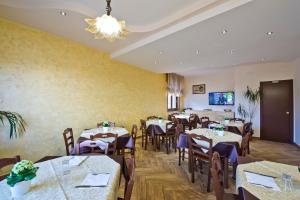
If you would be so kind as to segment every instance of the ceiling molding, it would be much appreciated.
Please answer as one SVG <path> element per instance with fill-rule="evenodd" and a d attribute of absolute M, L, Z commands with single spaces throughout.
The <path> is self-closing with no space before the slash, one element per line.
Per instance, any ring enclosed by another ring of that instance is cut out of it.
<path fill-rule="evenodd" d="M 208 19 L 223 13 L 253 1 L 254 0 L 229 0 L 216 5 L 213 7 L 205 10 L 199 13 L 168 27 L 151 35 L 140 40 L 121 49 L 116 51 L 111 54 L 111 58 L 116 58 L 121 56 L 136 49 L 141 47 L 172 34 L 182 30 Z"/>

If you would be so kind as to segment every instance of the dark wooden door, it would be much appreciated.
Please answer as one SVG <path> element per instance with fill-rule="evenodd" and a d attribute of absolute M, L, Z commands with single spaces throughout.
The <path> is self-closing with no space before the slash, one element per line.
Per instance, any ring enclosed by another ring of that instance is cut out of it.
<path fill-rule="evenodd" d="M 261 138 L 265 140 L 269 140 L 278 142 L 291 143 L 293 142 L 293 80 L 284 80 L 280 81 L 260 82 L 261 96 L 260 114 L 261 120 Z"/>

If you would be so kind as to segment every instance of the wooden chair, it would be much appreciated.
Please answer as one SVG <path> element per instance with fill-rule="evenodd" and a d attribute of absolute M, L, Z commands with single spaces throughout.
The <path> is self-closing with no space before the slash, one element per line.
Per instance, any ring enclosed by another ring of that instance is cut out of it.
<path fill-rule="evenodd" d="M 125 155 L 126 152 L 127 154 L 126 149 L 129 149 L 130 151 L 131 156 L 134 158 L 135 158 L 135 154 L 136 148 L 135 149 L 136 140 L 138 129 L 137 125 L 135 124 L 133 124 L 131 132 L 132 143 L 132 147 L 124 147 L 121 152 L 122 155 Z"/>
<path fill-rule="evenodd" d="M 126 165 L 127 177 L 125 177 L 125 189 L 124 198 L 120 198 L 119 196 L 118 200 L 129 200 L 131 199 L 131 195 L 133 190 L 134 182 L 135 169 L 134 165 L 135 161 L 134 158 L 130 158 L 126 160 Z"/>
<path fill-rule="evenodd" d="M 0 170 L 5 167 L 9 166 L 10 165 L 17 164 L 15 163 L 20 162 L 21 159 L 19 155 L 17 155 L 17 156 L 9 158 L 0 158 Z M 1 175 L 0 177 L 0 181 L 4 180 L 9 174 L 4 174 L 6 175 Z"/>
<path fill-rule="evenodd" d="M 201 117 L 200 119 L 200 123 L 202 128 L 208 128 L 208 124 L 210 120 L 209 121 L 209 117 Z"/>
<path fill-rule="evenodd" d="M 166 153 L 169 154 L 170 148 L 172 143 L 173 148 L 176 149 L 175 142 L 176 144 L 175 139 L 176 141 L 175 136 L 175 127 L 176 125 L 174 123 L 170 122 L 166 124 L 166 130 L 165 134 L 156 135 L 156 137 L 158 137 L 159 142 L 164 142 L 165 144 L 166 149 Z M 156 139 L 155 140 L 156 142 Z"/>
<path fill-rule="evenodd" d="M 192 180 L 191 180 L 194 184 L 195 174 L 195 169 L 197 165 L 197 161 L 199 162 L 200 166 L 200 170 L 202 170 L 202 162 L 206 162 L 208 164 L 208 168 L 207 191 L 208 193 L 210 190 L 210 183 L 211 175 L 210 171 L 212 158 L 212 139 L 206 138 L 205 136 L 193 134 L 188 135 L 189 151 L 189 159 L 192 176 L 191 175 Z M 194 140 L 198 140 L 197 144 Z"/>
<path fill-rule="evenodd" d="M 196 114 L 191 114 L 190 118 L 189 119 L 189 123 L 190 125 L 189 130 L 196 129 L 198 126 L 198 124 L 201 124 L 199 116 Z"/>
<path fill-rule="evenodd" d="M 99 140 L 107 138 L 114 138 L 113 142 L 107 142 L 109 143 L 109 147 L 107 153 L 108 154 L 109 154 L 113 155 L 116 151 L 117 139 L 118 135 L 117 134 L 109 133 L 101 134 L 103 133 L 100 134 L 92 135 L 90 137 L 91 140 L 95 140 L 99 139 Z M 92 151 L 94 151 L 91 153 L 104 153 L 106 152 L 100 149 L 94 149 L 93 147 Z"/>
<path fill-rule="evenodd" d="M 66 151 L 66 155 L 69 156 L 74 148 L 74 141 L 73 132 L 72 128 L 68 128 L 64 130 L 63 134 L 65 145 Z"/>
<path fill-rule="evenodd" d="M 176 139 L 175 137 L 176 142 L 176 146 L 177 148 L 177 143 L 179 139 L 180 135 L 181 134 L 185 134 L 183 127 L 183 125 L 181 124 L 177 124 L 175 133 Z M 179 154 L 178 161 L 179 161 L 178 163 L 179 167 L 181 165 L 181 161 L 184 161 L 185 155 L 185 148 L 182 148 L 178 147 Z"/>
<path fill-rule="evenodd" d="M 251 134 L 249 131 L 245 136 L 243 136 L 241 144 L 241 146 L 239 154 L 244 157 L 245 156 L 248 154 L 249 154 L 249 148 L 250 150 L 249 144 L 250 146 L 250 140 L 249 142 Z"/>
<path fill-rule="evenodd" d="M 238 118 L 231 118 L 230 121 L 240 122 L 244 123 L 246 121 L 244 119 Z"/>
<path fill-rule="evenodd" d="M 212 158 L 212 166 L 210 169 L 213 181 L 213 188 L 215 193 L 216 199 L 217 200 L 234 200 L 234 199 L 238 200 L 239 198 L 239 196 L 234 194 L 225 193 L 224 191 L 223 180 L 223 174 L 221 161 L 220 156 L 218 152 L 214 152 Z"/>
<path fill-rule="evenodd" d="M 140 122 L 140 129 L 142 132 L 142 148 L 143 146 L 145 150 L 147 150 L 148 140 L 152 139 L 150 140 L 152 140 L 152 144 L 153 144 L 153 140 L 151 134 L 147 133 L 146 120 L 141 119 Z"/>
<path fill-rule="evenodd" d="M 115 122 L 108 121 L 109 126 L 111 127 L 115 127 Z M 98 128 L 103 127 L 103 123 L 105 122 L 99 122 L 101 123 L 97 123 L 97 126 Z"/>

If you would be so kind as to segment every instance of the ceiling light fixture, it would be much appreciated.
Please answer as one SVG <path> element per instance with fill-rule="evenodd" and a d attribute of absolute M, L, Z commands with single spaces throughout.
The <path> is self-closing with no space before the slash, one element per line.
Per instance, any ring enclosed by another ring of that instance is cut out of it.
<path fill-rule="evenodd" d="M 162 55 L 163 53 L 163 51 L 161 51 L 158 53 Z"/>
<path fill-rule="evenodd" d="M 222 33 L 223 35 L 227 33 L 228 32 L 225 28 L 223 31 L 222 29 Z"/>
<path fill-rule="evenodd" d="M 274 33 L 271 31 L 270 31 L 266 33 L 269 37 L 270 36 Z"/>
<path fill-rule="evenodd" d="M 89 26 L 84 30 L 86 30 L 95 35 L 95 39 L 105 39 L 112 42 L 113 41 L 117 39 L 121 39 L 125 37 L 126 36 L 128 32 L 125 28 L 125 21 L 116 21 L 118 20 L 110 15 L 110 14 L 112 10 L 111 5 L 110 7 L 111 0 L 106 0 L 107 4 L 106 11 L 107 13 L 102 15 L 101 17 L 97 17 L 94 19 L 85 19 Z"/>
<path fill-rule="evenodd" d="M 236 49 L 231 49 L 230 52 L 230 54 L 234 54 L 235 50 Z"/>
<path fill-rule="evenodd" d="M 196 50 L 196 54 L 198 55 L 199 54 L 199 50 Z"/>
<path fill-rule="evenodd" d="M 65 16 L 68 14 L 64 11 L 62 9 L 60 12 L 60 15 Z"/>

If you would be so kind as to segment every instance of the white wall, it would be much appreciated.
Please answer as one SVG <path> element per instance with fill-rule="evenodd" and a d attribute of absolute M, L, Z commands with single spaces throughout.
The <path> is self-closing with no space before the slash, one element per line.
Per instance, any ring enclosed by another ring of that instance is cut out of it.
<path fill-rule="evenodd" d="M 235 71 L 235 81 L 236 103 L 236 109 L 239 103 L 245 103 L 242 95 L 246 88 L 248 86 L 254 89 L 260 87 L 260 82 L 265 81 L 281 80 L 294 79 L 295 70 L 294 66 L 290 63 L 266 63 L 264 64 L 260 64 L 241 66 L 237 67 Z M 260 137 L 260 108 L 258 104 L 256 115 L 255 114 L 253 121 L 253 125 L 256 137 Z"/>
<path fill-rule="evenodd" d="M 209 104 L 208 97 L 208 93 L 211 92 L 234 91 L 234 72 L 231 68 L 231 70 L 227 70 L 221 73 L 211 74 L 199 76 L 191 77 L 186 77 L 185 79 L 184 96 L 184 107 L 190 107 L 194 109 L 195 110 L 201 110 L 205 109 L 210 108 L 214 110 L 223 111 L 225 107 L 234 110 L 234 106 L 210 106 Z M 206 84 L 206 94 L 192 94 L 192 85 L 197 85 L 199 84 Z"/>
<path fill-rule="evenodd" d="M 243 103 L 243 99 L 242 95 L 245 90 L 247 86 L 249 86 L 254 89 L 259 87 L 261 81 L 268 81 L 279 80 L 294 79 L 295 71 L 295 66 L 291 63 L 261 63 L 263 64 L 258 64 L 238 66 L 227 70 L 223 70 L 212 74 L 200 75 L 202 76 L 185 77 L 185 86 L 184 103 L 185 107 L 191 107 L 196 110 L 207 108 L 211 108 L 214 110 L 222 110 L 225 108 L 222 106 L 208 106 L 208 92 L 213 91 L 224 91 L 231 90 L 235 91 L 235 106 L 231 109 L 236 110 L 239 104 L 239 103 Z M 207 88 L 207 93 L 204 95 L 192 95 L 192 84 L 200 84 L 202 83 L 206 84 Z M 256 114 L 253 121 L 253 125 L 255 132 L 254 136 L 259 137 L 260 135 L 260 109 L 258 105 Z M 299 83 L 300 81 L 300 73 L 299 75 Z M 299 113 L 299 121 L 300 119 L 300 111 Z M 299 105 L 299 111 L 300 109 L 300 103 Z M 299 128 L 300 131 L 300 125 Z"/>
<path fill-rule="evenodd" d="M 294 91 L 294 118 L 295 116 L 294 125 L 294 140 L 297 145 L 300 146 L 300 57 L 294 61 L 293 64 L 295 67 L 295 72 Z"/>

